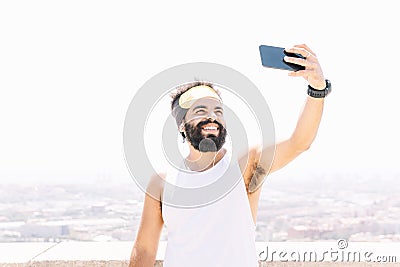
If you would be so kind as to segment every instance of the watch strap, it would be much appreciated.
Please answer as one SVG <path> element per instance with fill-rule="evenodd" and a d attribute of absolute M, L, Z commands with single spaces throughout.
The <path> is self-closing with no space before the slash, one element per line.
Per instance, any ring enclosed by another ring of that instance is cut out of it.
<path fill-rule="evenodd" d="M 307 94 L 312 97 L 317 98 L 325 98 L 331 91 L 331 82 L 327 79 L 324 81 L 326 82 L 326 86 L 324 89 L 320 90 L 314 88 L 309 85 L 308 86 Z"/>

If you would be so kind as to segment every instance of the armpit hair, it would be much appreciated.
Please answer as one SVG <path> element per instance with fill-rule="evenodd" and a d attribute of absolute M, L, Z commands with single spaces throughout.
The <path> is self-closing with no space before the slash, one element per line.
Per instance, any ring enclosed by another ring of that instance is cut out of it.
<path fill-rule="evenodd" d="M 267 173 L 267 171 L 257 163 L 254 163 L 253 168 L 253 173 L 252 177 L 250 181 L 246 187 L 247 190 L 250 194 L 256 191 L 262 183 Z"/>

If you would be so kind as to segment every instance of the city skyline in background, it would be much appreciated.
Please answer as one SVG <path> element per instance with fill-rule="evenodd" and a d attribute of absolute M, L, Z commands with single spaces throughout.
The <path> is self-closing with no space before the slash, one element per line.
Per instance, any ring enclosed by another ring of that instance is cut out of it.
<path fill-rule="evenodd" d="M 334 241 L 342 239 L 354 242 L 400 242 L 400 200 L 398 196 L 399 179 L 383 177 L 365 183 L 363 176 L 356 179 L 344 176 L 339 176 L 334 180 L 324 177 L 310 177 L 306 180 L 289 179 L 267 180 L 260 199 L 256 225 L 256 241 L 278 242 L 283 241 L 295 242 L 302 241 Z M 0 242 L 58 242 L 71 240 L 80 241 L 126 241 L 134 239 L 140 224 L 144 195 L 138 188 L 121 185 L 89 184 L 69 185 L 0 185 Z M 160 239 L 162 241 L 168 240 L 168 227 L 164 225 Z M 391 183 L 390 187 L 383 184 L 382 180 Z"/>

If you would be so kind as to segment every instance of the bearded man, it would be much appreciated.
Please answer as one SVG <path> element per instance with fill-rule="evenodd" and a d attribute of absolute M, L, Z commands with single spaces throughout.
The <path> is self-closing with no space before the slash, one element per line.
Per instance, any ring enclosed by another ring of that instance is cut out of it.
<path fill-rule="evenodd" d="M 189 149 L 187 157 L 183 159 L 179 170 L 172 173 L 156 174 L 151 178 L 148 189 L 153 194 L 146 194 L 141 221 L 131 256 L 130 267 L 154 266 L 161 231 L 164 223 L 168 231 L 168 240 L 164 260 L 164 267 L 203 267 L 207 266 L 254 267 L 258 266 L 258 258 L 255 245 L 255 231 L 257 212 L 263 179 L 267 175 L 283 167 L 309 148 L 317 133 L 323 110 L 324 98 L 330 91 L 330 83 L 324 76 L 316 56 L 307 45 L 297 45 L 285 51 L 302 55 L 304 58 L 285 57 L 285 61 L 303 66 L 304 70 L 289 72 L 289 76 L 302 77 L 308 82 L 307 99 L 294 131 L 290 138 L 274 145 L 275 153 L 273 159 L 267 156 L 272 147 L 255 146 L 236 158 L 232 158 L 224 147 L 225 139 L 229 130 L 224 119 L 224 106 L 219 91 L 209 82 L 195 82 L 180 86 L 172 96 L 171 109 L 179 130 Z M 222 197 L 212 203 L 198 207 L 184 208 L 164 204 L 166 193 L 163 181 L 174 181 L 181 186 L 198 187 L 212 183 L 223 174 L 229 177 L 240 177 L 239 182 Z"/>

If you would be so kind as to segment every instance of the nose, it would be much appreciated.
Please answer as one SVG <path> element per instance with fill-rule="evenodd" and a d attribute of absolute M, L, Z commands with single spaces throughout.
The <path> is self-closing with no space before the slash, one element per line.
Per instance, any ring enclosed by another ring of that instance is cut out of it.
<path fill-rule="evenodd" d="M 215 113 L 214 112 L 210 112 L 207 117 L 207 119 L 214 121 L 218 118 L 217 117 Z"/>
<path fill-rule="evenodd" d="M 216 120 L 216 118 L 214 117 L 209 116 L 208 118 L 207 116 L 207 120 L 213 122 L 217 121 Z"/>

